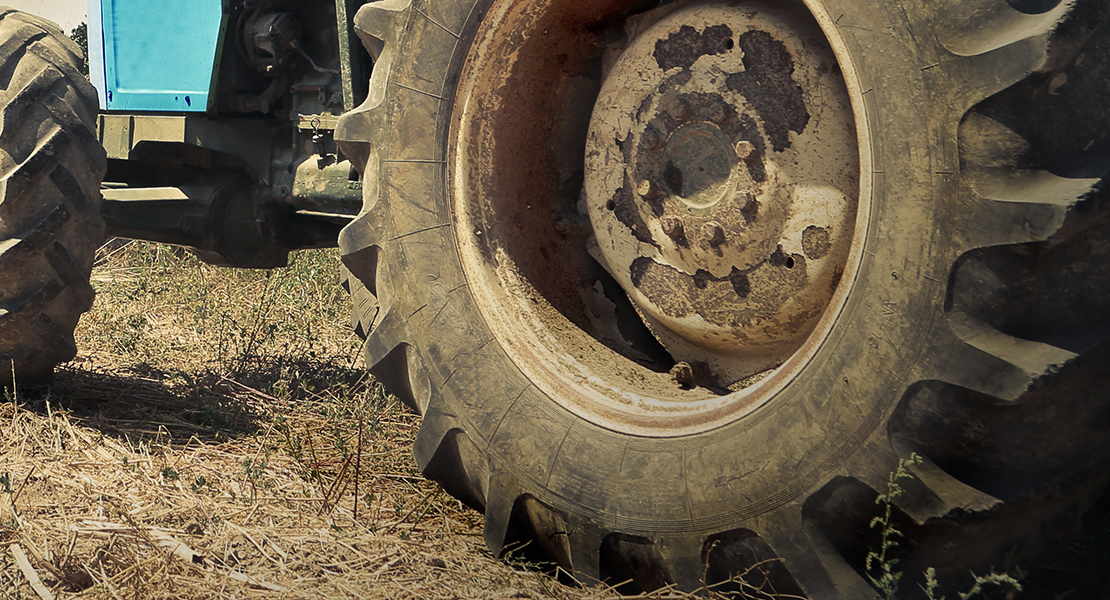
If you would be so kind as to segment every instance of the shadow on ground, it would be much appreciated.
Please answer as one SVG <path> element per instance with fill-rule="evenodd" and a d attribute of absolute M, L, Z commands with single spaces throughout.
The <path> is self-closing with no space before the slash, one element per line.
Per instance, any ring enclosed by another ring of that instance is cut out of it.
<path fill-rule="evenodd" d="M 291 409 L 295 404 L 325 395 L 344 398 L 374 383 L 365 372 L 312 360 L 300 361 L 244 360 L 234 371 L 222 373 L 209 370 L 197 372 L 165 371 L 144 364 L 109 370 L 89 370 L 68 365 L 58 368 L 53 385 L 20 388 L 19 402 L 32 411 L 43 413 L 54 410 L 65 410 L 85 424 L 113 437 L 126 438 L 133 442 L 156 440 L 160 443 L 185 444 L 192 439 L 206 443 L 224 442 L 232 438 L 252 436 L 272 422 L 274 415 Z"/>
<path fill-rule="evenodd" d="M 70 365 L 59 368 L 53 386 L 21 389 L 19 401 L 29 409 L 43 414 L 61 409 L 104 434 L 134 443 L 151 442 L 181 447 L 194 440 L 205 443 L 219 443 L 260 434 L 278 415 L 292 411 L 299 403 L 310 403 L 324 396 L 349 397 L 377 384 L 364 372 L 319 361 L 278 361 L 257 359 L 242 361 L 237 368 L 228 373 L 167 371 L 144 365 L 108 370 L 88 370 Z M 985 598 L 1012 600 L 1094 600 L 1110 598 L 1110 491 L 1106 491 L 1086 516 L 1081 531 L 1070 545 L 1053 552 L 1023 569 L 1022 583 L 1025 590 L 1017 595 L 986 593 Z"/>

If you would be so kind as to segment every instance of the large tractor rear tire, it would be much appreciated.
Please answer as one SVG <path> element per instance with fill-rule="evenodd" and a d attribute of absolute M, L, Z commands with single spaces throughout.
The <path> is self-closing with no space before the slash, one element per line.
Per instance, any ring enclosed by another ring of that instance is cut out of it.
<path fill-rule="evenodd" d="M 97 106 L 95 90 L 79 70 L 81 50 L 52 23 L 11 9 L 0 9 L 0 177 L 0 385 L 49 382 L 55 365 L 76 355 L 73 333 L 80 315 L 91 307 L 94 294 L 89 282 L 95 251 L 103 241 L 104 227 L 98 212 L 101 182 L 106 168 L 106 154 L 94 135 Z"/>
<path fill-rule="evenodd" d="M 948 588 L 1030 557 L 1066 537 L 1106 482 L 1108 322 L 1102 201 L 1085 199 L 1097 179 L 1063 179 L 1024 162 L 1029 146 L 1002 114 L 978 108 L 1045 65 L 1049 35 L 1066 15 L 1069 3 L 850 0 L 653 2 L 557 0 L 384 0 L 364 5 L 354 25 L 376 61 L 368 100 L 341 120 L 336 138 L 364 169 L 364 211 L 340 236 L 345 265 L 358 284 L 366 363 L 392 391 L 424 414 L 414 454 L 427 475 L 486 515 L 485 539 L 495 553 L 536 551 L 578 578 L 648 590 L 665 585 L 830 599 L 873 598 L 882 567 L 866 560 L 882 543 L 877 502 L 903 458 L 920 455 L 891 510 L 903 591 L 913 596 L 930 566 Z"/>

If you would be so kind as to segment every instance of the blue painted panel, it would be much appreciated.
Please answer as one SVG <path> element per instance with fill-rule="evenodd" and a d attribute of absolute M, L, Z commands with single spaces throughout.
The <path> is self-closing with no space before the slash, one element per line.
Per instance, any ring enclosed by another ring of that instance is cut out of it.
<path fill-rule="evenodd" d="M 89 0 L 90 73 L 99 93 L 102 109 L 126 111 L 202 112 L 207 109 L 217 47 L 223 15 L 221 0 Z"/>

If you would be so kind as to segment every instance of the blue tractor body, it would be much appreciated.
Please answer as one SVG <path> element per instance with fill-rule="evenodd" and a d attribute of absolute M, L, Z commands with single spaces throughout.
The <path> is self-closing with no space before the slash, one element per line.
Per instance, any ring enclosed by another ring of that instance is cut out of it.
<path fill-rule="evenodd" d="M 89 68 L 101 107 L 97 131 L 109 159 L 101 211 L 111 236 L 159 241 L 192 248 L 202 259 L 217 264 L 256 268 L 284 266 L 290 249 L 336 246 L 339 232 L 362 207 L 359 173 L 337 147 L 332 135 L 340 115 L 360 104 L 366 96 L 371 60 L 352 30 L 349 17 L 362 0 L 88 0 Z"/>
<path fill-rule="evenodd" d="M 217 50 L 228 19 L 219 0 L 89 0 L 88 10 L 90 75 L 99 94 L 101 110 L 117 111 L 204 112 L 209 109 L 217 66 Z"/>

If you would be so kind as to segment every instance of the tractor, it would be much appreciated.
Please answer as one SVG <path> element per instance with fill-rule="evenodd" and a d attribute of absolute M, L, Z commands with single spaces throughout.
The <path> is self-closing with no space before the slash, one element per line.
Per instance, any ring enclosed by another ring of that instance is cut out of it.
<path fill-rule="evenodd" d="M 110 236 L 183 246 L 210 264 L 255 269 L 281 268 L 293 250 L 338 246 L 367 369 L 423 419 L 413 453 L 424 473 L 485 516 L 484 537 L 494 555 L 520 551 L 582 583 L 609 582 L 630 593 L 668 587 L 828 599 L 873 599 L 886 580 L 868 553 L 885 540 L 872 524 L 883 501 L 901 538 L 885 557 L 917 583 L 930 567 L 944 588 L 965 586 L 971 573 L 1020 564 L 1066 541 L 1110 481 L 1110 201 L 1104 179 L 1110 168 L 1110 1 L 1094 0 L 89 0 L 89 81 L 79 72 L 80 50 L 50 22 L 5 8 L 0 18 L 0 383 L 48 381 L 55 365 L 74 356 L 73 328 L 94 297 L 88 279 L 96 249 Z M 908 472 L 891 495 L 891 473 Z"/>

